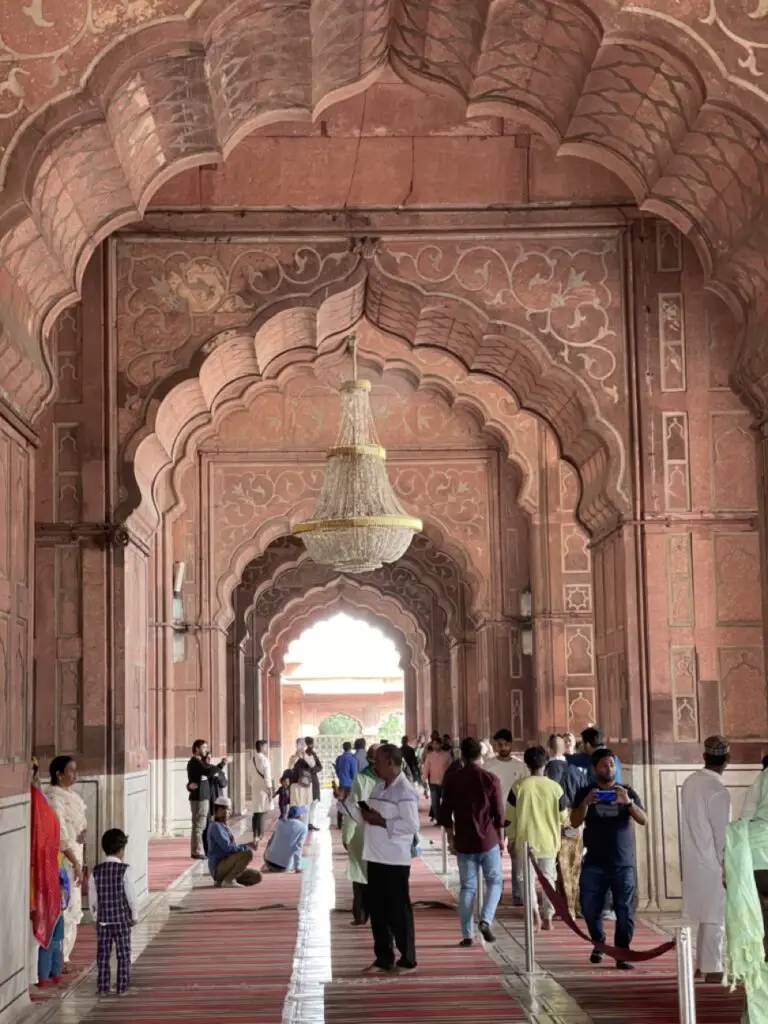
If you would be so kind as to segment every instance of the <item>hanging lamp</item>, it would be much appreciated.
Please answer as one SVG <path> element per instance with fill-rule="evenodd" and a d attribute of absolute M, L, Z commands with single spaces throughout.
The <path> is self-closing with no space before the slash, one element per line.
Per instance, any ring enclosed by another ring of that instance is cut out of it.
<path fill-rule="evenodd" d="M 326 451 L 326 471 L 321 491 L 312 518 L 297 525 L 294 532 L 303 542 L 312 560 L 350 574 L 369 572 L 395 561 L 405 553 L 414 535 L 422 530 L 422 521 L 405 513 L 393 491 L 386 468 L 386 450 L 379 445 L 370 404 L 371 383 L 357 377 L 356 338 L 349 336 L 353 365 L 353 379 L 342 384 L 340 426 L 336 444 Z"/>

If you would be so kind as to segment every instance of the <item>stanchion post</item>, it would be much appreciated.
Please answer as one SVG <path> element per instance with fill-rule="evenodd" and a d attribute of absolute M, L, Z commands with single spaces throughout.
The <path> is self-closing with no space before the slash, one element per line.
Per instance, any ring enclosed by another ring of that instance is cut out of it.
<path fill-rule="evenodd" d="M 524 909 L 525 964 L 526 973 L 531 974 L 535 972 L 535 950 L 534 909 L 531 896 L 534 891 L 532 875 L 532 868 L 529 855 L 529 847 L 526 842 L 521 848 L 522 866 L 522 884 L 523 890 L 522 894 Z"/>
<path fill-rule="evenodd" d="M 694 964 L 691 927 L 687 926 L 680 926 L 677 930 L 676 940 L 678 993 L 680 1020 L 681 1024 L 696 1024 L 697 1019 L 694 974 Z"/>
<path fill-rule="evenodd" d="M 445 828 L 441 828 L 442 844 L 442 875 L 448 875 L 448 847 L 447 832 Z"/>

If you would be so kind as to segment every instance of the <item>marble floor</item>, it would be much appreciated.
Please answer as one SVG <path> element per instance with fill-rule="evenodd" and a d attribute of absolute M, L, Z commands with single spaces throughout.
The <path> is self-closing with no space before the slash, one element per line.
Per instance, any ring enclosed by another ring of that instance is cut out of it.
<path fill-rule="evenodd" d="M 167 1024 L 201 1018 L 227 1024 L 346 1024 L 392 1022 L 498 1024 L 614 1024 L 653 1020 L 655 1024 L 677 1021 L 674 953 L 642 965 L 628 977 L 607 966 L 595 969 L 586 964 L 590 948 L 563 926 L 536 938 L 536 973 L 526 976 L 521 912 L 503 906 L 497 924 L 498 941 L 490 947 L 479 942 L 471 949 L 458 949 L 458 926 L 452 899 L 457 883 L 453 862 L 444 876 L 439 831 L 426 826 L 422 838 L 423 856 L 413 864 L 412 893 L 415 905 L 419 970 L 410 976 L 372 976 L 364 970 L 373 959 L 369 929 L 350 926 L 351 888 L 345 877 L 345 857 L 336 831 L 325 827 L 308 842 L 303 875 L 268 876 L 254 889 L 214 890 L 201 864 L 186 870 L 179 848 L 155 846 L 157 884 L 134 935 L 134 995 L 96 1000 L 93 971 L 86 968 L 61 997 L 33 1005 L 21 1018 L 23 1024 Z M 697 986 L 698 1024 L 739 1024 L 741 996 L 704 985 Z M 663 921 L 638 926 L 638 948 L 659 944 Z M 174 862 L 184 873 L 171 880 Z"/>

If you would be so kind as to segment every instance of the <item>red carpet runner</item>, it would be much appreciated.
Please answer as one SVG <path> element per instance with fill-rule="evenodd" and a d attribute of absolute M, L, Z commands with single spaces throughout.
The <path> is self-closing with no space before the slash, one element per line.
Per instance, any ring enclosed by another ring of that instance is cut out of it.
<path fill-rule="evenodd" d="M 170 895 L 169 918 L 133 967 L 136 995 L 120 1000 L 113 998 L 96 1004 L 84 1019 L 90 1024 L 169 1024 L 198 1019 L 245 1024 L 279 1024 L 291 981 L 297 933 L 301 875 L 266 875 L 264 883 L 251 889 L 214 890 L 207 876 L 196 880 L 194 890 Z M 478 944 L 469 949 L 458 948 L 459 932 L 456 910 L 420 908 L 415 911 L 419 968 L 414 975 L 383 976 L 364 973 L 373 958 L 370 929 L 351 927 L 351 886 L 345 879 L 346 858 L 334 829 L 333 870 L 338 910 L 331 914 L 332 978 L 323 991 L 325 1024 L 388 1024 L 415 1021 L 424 1024 L 521 1024 L 530 1020 L 504 982 L 504 969 Z M 674 953 L 641 965 L 631 974 L 620 974 L 609 960 L 599 968 L 587 964 L 590 947 L 558 921 L 555 931 L 536 935 L 536 959 L 597 1024 L 677 1023 L 678 1016 Z M 697 990 L 698 1024 L 739 1024 L 743 996 L 715 986 L 699 984 Z M 152 843 L 149 876 L 153 891 L 188 868 L 186 839 Z M 451 895 L 423 860 L 416 860 L 412 872 L 413 901 L 449 902 Z M 91 964 L 94 952 L 93 926 L 82 927 L 73 959 L 80 969 Z M 499 913 L 500 924 L 522 945 L 522 912 L 504 906 Z M 660 935 L 639 924 L 634 945 L 640 949 L 659 945 Z M 423 845 L 439 844 L 439 831 L 424 827 Z M 505 892 L 510 893 L 507 857 Z M 91 977 L 83 983 L 90 993 Z"/>
<path fill-rule="evenodd" d="M 456 911 L 436 909 L 415 909 L 418 967 L 414 975 L 381 976 L 362 973 L 373 961 L 371 929 L 351 927 L 351 884 L 345 879 L 346 857 L 341 848 L 338 832 L 334 831 L 334 871 L 338 909 L 331 917 L 333 982 L 325 987 L 325 1024 L 351 1024 L 363 1019 L 369 1024 L 416 1021 L 420 1024 L 503 1024 L 515 1024 L 529 1020 L 513 996 L 504 989 L 499 965 L 493 962 L 479 943 L 470 949 L 458 948 L 460 936 Z M 412 901 L 448 901 L 450 897 L 440 879 L 419 859 L 414 862 L 411 877 Z"/>

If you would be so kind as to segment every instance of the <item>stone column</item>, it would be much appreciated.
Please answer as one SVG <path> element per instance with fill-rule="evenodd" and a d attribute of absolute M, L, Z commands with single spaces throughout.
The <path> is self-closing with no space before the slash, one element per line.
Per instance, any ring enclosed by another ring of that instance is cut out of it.
<path fill-rule="evenodd" d="M 405 733 L 412 737 L 418 733 L 420 691 L 423 686 L 423 674 L 409 661 L 404 668 L 405 714 Z"/>
<path fill-rule="evenodd" d="M 453 737 L 477 734 L 480 717 L 480 706 L 477 682 L 477 649 L 474 641 L 461 640 L 455 643 L 450 650 L 450 664 L 451 700 L 449 705 L 450 711 L 450 720 L 448 726 L 444 726 L 446 715 L 441 707 L 437 727 L 442 731 L 450 731 Z"/>
<path fill-rule="evenodd" d="M 241 638 L 234 622 L 227 635 L 227 691 L 228 715 L 227 732 L 228 738 L 226 750 L 231 762 L 228 769 L 229 795 L 236 813 L 243 813 L 245 806 L 246 755 L 245 738 L 245 658 L 243 646 L 245 641 Z"/>
<path fill-rule="evenodd" d="M 83 284 L 84 302 L 62 318 L 51 341 L 58 385 L 57 400 L 41 419 L 35 531 L 37 594 L 34 746 L 44 761 L 54 753 L 72 753 L 79 763 L 80 791 L 87 803 L 89 824 L 86 857 L 91 867 L 98 857 L 100 833 L 109 826 L 122 826 L 131 836 L 130 854 L 140 897 L 146 892 L 149 788 L 148 755 L 148 665 L 156 674 L 159 663 L 149 645 L 149 560 L 152 548 L 151 538 L 137 529 L 129 533 L 118 520 L 120 469 L 113 386 L 116 369 L 103 318 L 105 278 L 100 252 L 90 263 Z"/>
<path fill-rule="evenodd" d="M 29 920 L 28 864 L 30 844 L 29 821 L 29 777 L 33 619 L 34 456 L 33 435 L 15 419 L 0 400 L 0 856 L 6 865 L 17 866 L 0 874 L 0 901 L 3 933 L 2 972 L 0 976 L 0 1008 L 11 1006 L 21 1011 L 28 1002 L 27 991 L 36 963 L 36 946 L 33 963 L 30 961 L 31 935 Z"/>

